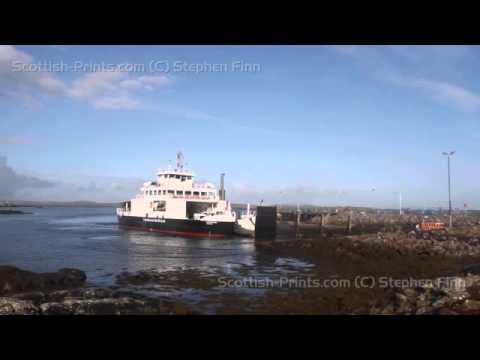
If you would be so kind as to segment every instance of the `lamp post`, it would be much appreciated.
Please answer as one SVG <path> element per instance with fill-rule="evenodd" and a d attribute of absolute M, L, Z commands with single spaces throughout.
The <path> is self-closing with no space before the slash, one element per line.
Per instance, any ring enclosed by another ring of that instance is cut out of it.
<path fill-rule="evenodd" d="M 450 161 L 451 155 L 452 157 L 455 153 L 455 151 L 451 151 L 449 152 L 445 152 L 441 153 L 446 156 L 447 156 L 448 162 L 448 187 L 449 207 L 449 228 L 452 228 L 452 213 L 451 194 L 451 188 Z"/>
<path fill-rule="evenodd" d="M 399 215 L 402 215 L 403 214 L 402 205 L 402 194 L 403 193 L 399 192 Z"/>
<path fill-rule="evenodd" d="M 402 204 L 402 193 L 400 192 L 394 192 L 394 194 L 398 194 L 399 208 L 399 215 L 403 215 Z"/>

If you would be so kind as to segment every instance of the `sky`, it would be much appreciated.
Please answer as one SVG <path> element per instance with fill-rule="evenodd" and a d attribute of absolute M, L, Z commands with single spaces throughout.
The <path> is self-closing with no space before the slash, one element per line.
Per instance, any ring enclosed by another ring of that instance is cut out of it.
<path fill-rule="evenodd" d="M 156 171 L 174 162 L 177 150 L 183 152 L 187 167 L 194 171 L 198 180 L 218 183 L 220 173 L 226 173 L 227 198 L 236 202 L 296 203 L 332 206 L 366 206 L 388 208 L 398 207 L 400 193 L 404 207 L 448 207 L 447 160 L 443 151 L 457 151 L 451 159 L 453 207 L 480 209 L 478 146 L 480 138 L 480 48 L 465 46 L 62 46 L 0 46 L 0 200 L 76 201 L 81 200 L 105 202 L 125 200 L 135 196 L 143 182 L 154 179 Z"/>

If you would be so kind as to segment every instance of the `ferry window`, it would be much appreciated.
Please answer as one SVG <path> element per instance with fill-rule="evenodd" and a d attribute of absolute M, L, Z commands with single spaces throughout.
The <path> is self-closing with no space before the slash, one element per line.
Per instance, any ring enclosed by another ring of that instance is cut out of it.
<path fill-rule="evenodd" d="M 156 201 L 156 206 L 154 208 L 155 211 L 165 211 L 166 209 L 166 201 L 158 201 L 157 203 Z"/>
<path fill-rule="evenodd" d="M 182 182 L 186 180 L 186 176 L 182 176 L 181 179 Z"/>
<path fill-rule="evenodd" d="M 167 194 L 166 193 L 166 190 L 163 190 L 163 195 Z"/>
<path fill-rule="evenodd" d="M 170 174 L 169 177 L 169 178 L 173 178 L 176 176 L 174 174 Z"/>
<path fill-rule="evenodd" d="M 168 194 L 174 194 L 174 190 L 168 190 Z"/>
<path fill-rule="evenodd" d="M 203 196 L 206 196 L 206 192 L 201 192 L 202 197 Z"/>
<path fill-rule="evenodd" d="M 150 195 L 152 195 L 152 191 L 150 189 L 149 194 Z"/>
<path fill-rule="evenodd" d="M 157 195 L 157 190 L 154 190 L 154 195 Z"/>
<path fill-rule="evenodd" d="M 195 196 L 198 196 L 199 194 L 199 192 L 193 192 L 194 197 Z"/>
<path fill-rule="evenodd" d="M 190 180 L 193 178 L 190 176 L 188 176 L 187 179 Z"/>
<path fill-rule="evenodd" d="M 175 177 L 176 179 L 180 179 L 180 175 L 176 175 Z"/>
<path fill-rule="evenodd" d="M 177 190 L 176 195 L 183 195 L 183 191 L 178 191 Z"/>
<path fill-rule="evenodd" d="M 145 195 L 148 195 L 148 191 L 145 191 Z"/>
<path fill-rule="evenodd" d="M 185 195 L 188 196 L 192 195 L 191 194 L 191 191 L 185 191 Z"/>

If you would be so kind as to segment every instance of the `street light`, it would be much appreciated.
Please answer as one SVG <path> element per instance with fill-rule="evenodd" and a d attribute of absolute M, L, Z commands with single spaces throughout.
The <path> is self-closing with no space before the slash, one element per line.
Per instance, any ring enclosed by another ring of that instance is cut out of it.
<path fill-rule="evenodd" d="M 398 194 L 399 206 L 399 215 L 403 215 L 402 204 L 402 193 L 400 192 L 395 192 L 393 193 Z"/>
<path fill-rule="evenodd" d="M 442 156 L 443 155 L 447 156 L 448 162 L 448 187 L 449 207 L 449 227 L 452 228 L 452 214 L 451 195 L 451 184 L 450 165 L 450 157 L 454 155 L 455 153 L 455 151 L 452 151 L 448 152 L 442 152 Z"/>

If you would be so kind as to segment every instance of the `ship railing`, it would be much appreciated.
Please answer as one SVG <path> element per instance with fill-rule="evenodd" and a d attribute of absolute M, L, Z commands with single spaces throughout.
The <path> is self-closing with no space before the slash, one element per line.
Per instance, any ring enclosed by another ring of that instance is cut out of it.
<path fill-rule="evenodd" d="M 119 216 L 128 215 L 130 213 L 131 209 L 126 209 L 122 207 L 120 208 L 116 208 L 116 214 Z"/>
<path fill-rule="evenodd" d="M 186 195 L 173 195 L 173 198 L 189 199 L 196 200 L 213 200 L 216 198 L 214 197 L 204 196 Z"/>

